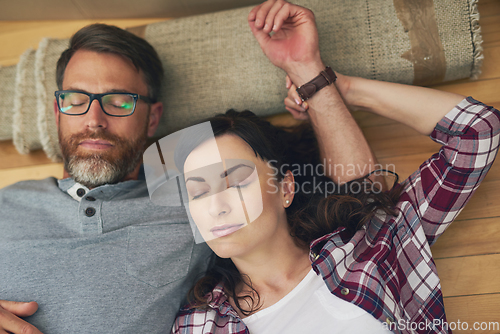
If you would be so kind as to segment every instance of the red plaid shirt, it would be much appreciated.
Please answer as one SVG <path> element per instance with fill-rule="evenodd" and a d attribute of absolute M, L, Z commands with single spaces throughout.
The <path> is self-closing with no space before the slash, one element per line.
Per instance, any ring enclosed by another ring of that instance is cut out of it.
<path fill-rule="evenodd" d="M 341 228 L 312 242 L 310 249 L 310 258 L 314 271 L 322 276 L 331 293 L 362 308 L 382 322 L 387 323 L 387 328 L 397 333 L 445 333 L 449 331 L 443 325 L 446 321 L 440 282 L 430 247 L 458 215 L 486 175 L 495 158 L 499 146 L 500 114 L 495 108 L 488 107 L 469 97 L 454 108 L 437 124 L 431 136 L 433 140 L 444 145 L 439 151 L 426 161 L 404 183 L 404 191 L 397 205 L 399 216 L 377 215 L 351 238 Z M 184 308 L 180 311 L 173 327 L 172 333 L 249 333 L 247 327 L 229 303 L 220 284 L 213 291 L 213 299 L 208 310 Z"/>

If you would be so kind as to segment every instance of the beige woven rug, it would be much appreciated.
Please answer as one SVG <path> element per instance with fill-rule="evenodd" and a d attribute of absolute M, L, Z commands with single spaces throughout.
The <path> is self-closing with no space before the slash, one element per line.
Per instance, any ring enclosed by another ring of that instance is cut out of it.
<path fill-rule="evenodd" d="M 295 2 L 312 9 L 316 15 L 323 61 L 341 73 L 394 82 L 423 85 L 464 78 L 475 77 L 479 74 L 482 57 L 481 40 L 476 0 L 359 0 L 340 3 L 322 0 L 302 0 Z M 283 72 L 272 65 L 263 54 L 248 27 L 246 18 L 251 7 L 166 21 L 130 30 L 142 35 L 155 47 L 163 60 L 166 74 L 162 94 L 165 110 L 160 127 L 156 135 L 160 137 L 186 126 L 197 120 L 228 109 L 249 109 L 263 116 L 284 112 L 283 100 L 286 95 Z M 39 134 L 38 142 L 52 159 L 57 159 L 59 154 L 53 111 L 53 92 L 57 89 L 55 83 L 55 66 L 58 56 L 67 44 L 67 40 L 44 39 L 35 55 L 35 71 L 37 107 L 14 111 L 15 115 L 21 113 L 23 119 L 37 119 Z M 37 145 L 31 136 L 19 131 L 16 138 L 23 138 L 20 150 L 31 149 Z M 1 91 L 9 85 L 1 75 L 0 97 L 9 94 Z M 27 99 L 34 94 L 16 92 L 16 96 L 23 96 Z M 0 119 L 7 119 L 5 106 L 0 112 Z M 27 69 L 32 66 L 25 62 L 20 65 Z M 7 133 L 2 124 L 0 136 Z M 24 106 L 32 102 L 22 100 Z"/>
<path fill-rule="evenodd" d="M 12 133 L 13 107 L 14 85 L 16 73 L 16 66 L 9 66 L 7 67 L 0 67 L 0 140 L 12 139 Z"/>

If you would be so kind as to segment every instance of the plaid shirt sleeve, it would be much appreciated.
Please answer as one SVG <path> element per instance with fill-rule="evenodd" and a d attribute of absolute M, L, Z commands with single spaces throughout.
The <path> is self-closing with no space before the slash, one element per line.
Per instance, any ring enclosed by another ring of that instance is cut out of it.
<path fill-rule="evenodd" d="M 406 200 L 414 204 L 415 211 L 430 245 L 432 245 L 458 215 L 476 190 L 488 171 L 495 158 L 499 143 L 499 113 L 496 109 L 486 106 L 470 97 L 461 102 L 438 123 L 431 135 L 432 139 L 444 145 L 439 151 L 421 165 L 419 169 L 407 179 L 404 194 L 401 200 Z"/>
<path fill-rule="evenodd" d="M 404 190 L 397 205 L 399 216 L 376 215 L 363 230 L 359 230 L 352 238 L 341 229 L 312 242 L 311 247 L 311 259 L 315 270 L 323 276 L 325 283 L 333 294 L 362 308 L 387 325 L 389 329 L 397 333 L 447 333 L 443 299 L 440 283 L 430 249 L 431 245 L 460 212 L 484 178 L 495 158 L 499 146 L 500 116 L 498 111 L 469 97 L 463 100 L 438 123 L 430 137 L 443 145 L 439 151 L 421 165 L 404 183 Z M 408 325 L 419 327 L 411 330 Z"/>

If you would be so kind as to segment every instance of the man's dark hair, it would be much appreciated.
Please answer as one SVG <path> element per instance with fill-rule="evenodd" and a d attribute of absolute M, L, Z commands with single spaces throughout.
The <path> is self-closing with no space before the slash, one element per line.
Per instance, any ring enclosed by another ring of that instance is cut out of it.
<path fill-rule="evenodd" d="M 73 35 L 70 41 L 70 46 L 61 55 L 57 63 L 56 78 L 58 88 L 62 89 L 65 69 L 69 61 L 76 51 L 81 50 L 117 54 L 130 60 L 138 70 L 142 70 L 145 81 L 148 87 L 148 95 L 155 103 L 158 99 L 160 94 L 161 84 L 163 77 L 163 69 L 162 64 L 155 49 L 145 40 L 127 31 L 117 27 L 104 24 L 92 24 L 81 29 Z"/>

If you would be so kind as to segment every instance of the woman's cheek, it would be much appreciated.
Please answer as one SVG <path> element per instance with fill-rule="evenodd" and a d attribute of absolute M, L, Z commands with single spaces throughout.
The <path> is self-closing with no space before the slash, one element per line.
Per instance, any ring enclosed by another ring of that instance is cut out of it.
<path fill-rule="evenodd" d="M 249 221 L 250 223 L 254 221 L 262 214 L 263 210 L 263 194 L 261 191 L 260 182 L 255 182 L 250 186 L 242 191 L 242 195 L 244 206 L 247 212 Z"/>
<path fill-rule="evenodd" d="M 207 208 L 204 208 L 202 201 L 194 200 L 195 201 L 190 201 L 189 206 L 190 213 L 195 223 L 202 233 L 206 226 L 203 226 L 209 221 L 208 218 L 209 214 Z"/>

